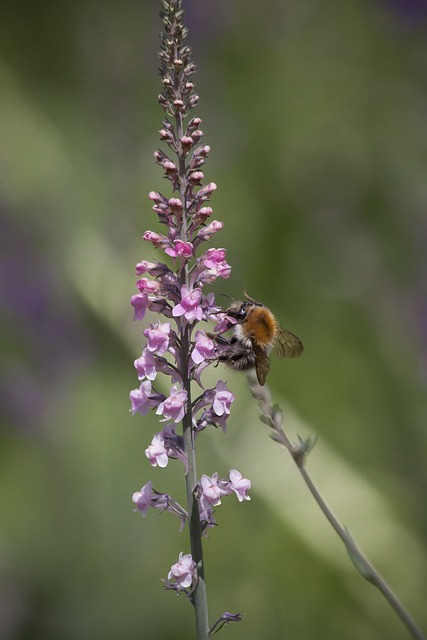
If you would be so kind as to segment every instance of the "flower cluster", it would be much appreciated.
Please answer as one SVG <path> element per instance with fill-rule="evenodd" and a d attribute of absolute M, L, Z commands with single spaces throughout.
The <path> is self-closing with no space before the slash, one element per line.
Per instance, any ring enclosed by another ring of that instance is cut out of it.
<path fill-rule="evenodd" d="M 178 459 L 184 464 L 189 504 L 187 511 L 167 494 L 155 491 L 150 481 L 132 495 L 136 510 L 145 516 L 150 507 L 171 512 L 179 517 L 182 529 L 196 505 L 201 516 L 190 526 L 190 537 L 200 535 L 215 524 L 214 511 L 223 496 L 235 493 L 239 501 L 248 500 L 249 481 L 233 468 L 228 479 L 218 480 L 218 474 L 196 476 L 194 442 L 199 433 L 210 426 L 225 430 L 234 398 L 225 381 L 219 379 L 213 388 L 205 389 L 200 376 L 208 366 L 217 363 L 217 345 L 214 337 L 231 328 L 224 312 L 216 305 L 214 293 L 205 291 L 205 287 L 211 285 L 219 278 L 229 278 L 231 271 L 224 248 L 211 246 L 214 237 L 223 227 L 223 223 L 213 218 L 213 209 L 208 203 L 217 186 L 212 181 L 204 185 L 203 167 L 211 149 L 200 142 L 203 136 L 200 117 L 187 118 L 198 100 L 191 77 L 195 71 L 190 48 L 185 45 L 186 30 L 182 24 L 181 0 L 162 0 L 162 15 L 165 30 L 160 51 L 162 90 L 158 100 L 166 114 L 159 135 L 170 150 L 157 150 L 154 156 L 171 185 L 173 196 L 169 197 L 158 191 L 150 191 L 149 196 L 158 223 L 163 226 L 163 233 L 151 230 L 144 231 L 143 240 L 151 245 L 150 252 L 159 254 L 157 260 L 143 260 L 136 265 L 136 292 L 131 299 L 135 321 L 143 320 L 148 312 L 156 316 L 144 330 L 145 343 L 141 354 L 134 363 L 140 385 L 130 392 L 131 413 L 145 415 L 153 411 L 164 428 L 153 436 L 144 453 L 153 467 L 165 468 L 171 459 Z M 197 588 L 202 557 L 180 554 L 179 561 L 170 570 L 166 587 L 178 591 Z M 159 375 L 168 379 L 167 392 L 158 383 Z M 206 322 L 215 322 L 214 333 L 207 331 Z M 193 401 L 192 394 L 198 386 L 199 394 Z M 178 424 L 182 424 L 182 433 L 177 433 Z"/>

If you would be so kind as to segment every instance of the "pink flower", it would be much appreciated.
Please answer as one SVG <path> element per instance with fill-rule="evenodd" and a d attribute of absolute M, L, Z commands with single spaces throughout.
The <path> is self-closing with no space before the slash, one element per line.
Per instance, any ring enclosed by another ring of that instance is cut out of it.
<path fill-rule="evenodd" d="M 152 243 L 154 247 L 158 248 L 159 247 L 164 249 L 169 246 L 169 242 L 168 238 L 164 236 L 148 230 L 143 235 L 143 239 Z"/>
<path fill-rule="evenodd" d="M 217 384 L 214 390 L 214 397 L 212 405 L 214 411 L 217 416 L 221 416 L 225 414 L 230 414 L 230 407 L 232 402 L 234 401 L 235 397 L 227 388 L 226 383 L 220 380 Z"/>
<path fill-rule="evenodd" d="M 171 210 L 176 213 L 181 213 L 183 209 L 183 205 L 180 199 L 173 197 L 169 199 L 168 203 Z"/>
<path fill-rule="evenodd" d="M 131 412 L 133 416 L 138 412 L 145 416 L 150 409 L 156 407 L 159 403 L 160 395 L 156 393 L 152 394 L 152 388 L 151 381 L 148 380 L 141 383 L 140 387 L 131 391 L 130 393 L 131 407 Z"/>
<path fill-rule="evenodd" d="M 200 482 L 201 494 L 200 498 L 203 510 L 205 510 L 207 505 L 214 506 L 221 504 L 221 499 L 222 495 L 226 495 L 227 492 L 222 489 L 218 484 L 218 473 L 215 472 L 211 477 L 204 474 L 201 478 Z"/>
<path fill-rule="evenodd" d="M 224 224 L 224 223 L 221 222 L 216 220 L 213 220 L 208 226 L 199 231 L 198 236 L 200 239 L 207 240 L 211 239 L 215 233 L 223 228 Z"/>
<path fill-rule="evenodd" d="M 217 189 L 217 185 L 213 182 L 212 182 L 207 185 L 203 187 L 197 192 L 196 196 L 198 200 L 205 200 L 209 199 L 210 195 Z"/>
<path fill-rule="evenodd" d="M 205 255 L 200 258 L 202 264 L 206 267 L 206 271 L 202 272 L 200 279 L 204 282 L 213 282 L 217 277 L 221 277 L 225 279 L 229 277 L 231 272 L 231 266 L 225 261 L 226 253 L 226 249 L 216 249 L 212 248 L 207 251 Z"/>
<path fill-rule="evenodd" d="M 154 324 L 150 324 L 150 329 L 145 329 L 144 334 L 148 340 L 147 349 L 150 351 L 155 353 L 160 356 L 164 354 L 168 350 L 170 338 L 170 333 L 171 327 L 170 323 L 162 323 L 158 322 Z"/>
<path fill-rule="evenodd" d="M 213 209 L 210 207 L 202 207 L 197 210 L 195 215 L 194 224 L 198 224 L 202 223 L 202 225 L 213 212 Z"/>
<path fill-rule="evenodd" d="M 186 412 L 187 394 L 186 390 L 178 388 L 178 385 L 174 385 L 171 389 L 170 396 L 160 403 L 156 411 L 156 415 L 163 415 L 165 419 L 170 419 L 177 423 L 182 420 Z"/>
<path fill-rule="evenodd" d="M 190 174 L 189 177 L 189 181 L 190 181 L 196 184 L 196 183 L 200 183 L 204 178 L 204 174 L 203 172 L 199 170 L 200 171 L 195 171 Z"/>
<path fill-rule="evenodd" d="M 144 260 L 138 263 L 137 264 L 135 270 L 136 275 L 142 275 L 147 272 L 151 273 L 152 270 L 156 268 L 157 264 L 158 263 L 147 261 L 148 260 Z"/>
<path fill-rule="evenodd" d="M 142 487 L 140 491 L 134 492 L 132 498 L 132 502 L 138 507 L 133 511 L 139 511 L 144 518 L 151 504 L 151 500 L 153 496 L 152 483 L 151 481 Z"/>
<path fill-rule="evenodd" d="M 136 275 L 140 276 L 147 272 L 154 277 L 161 276 L 171 276 L 171 272 L 169 268 L 164 264 L 157 261 L 152 262 L 144 260 L 136 264 L 135 271 Z"/>
<path fill-rule="evenodd" d="M 196 320 L 201 321 L 203 317 L 203 311 L 199 304 L 202 297 L 202 293 L 201 288 L 191 289 L 184 284 L 181 288 L 181 302 L 173 308 L 172 313 L 173 317 L 185 316 L 188 321 Z"/>
<path fill-rule="evenodd" d="M 209 318 L 217 322 L 216 326 L 214 327 L 214 331 L 221 334 L 227 331 L 238 322 L 233 318 L 228 317 L 225 313 L 221 312 L 220 313 L 212 314 Z"/>
<path fill-rule="evenodd" d="M 165 198 L 159 193 L 154 191 L 150 191 L 148 195 L 148 198 L 158 204 L 164 202 Z"/>
<path fill-rule="evenodd" d="M 168 458 L 167 451 L 165 447 L 164 439 L 162 433 L 157 433 L 159 434 L 155 434 L 149 447 L 145 451 L 145 455 L 149 460 L 151 465 L 155 467 L 158 466 L 162 468 L 166 467 L 168 463 Z"/>
<path fill-rule="evenodd" d="M 151 381 L 155 379 L 157 374 L 156 365 L 153 353 L 147 349 L 144 349 L 140 357 L 134 361 L 134 365 L 137 371 L 139 380 L 146 378 Z"/>
<path fill-rule="evenodd" d="M 150 301 L 149 300 L 147 293 L 139 293 L 131 297 L 131 304 L 134 308 L 134 320 L 142 320 L 144 317 Z"/>
<path fill-rule="evenodd" d="M 246 494 L 251 487 L 251 481 L 248 479 L 243 477 L 241 473 L 234 469 L 231 469 L 229 474 L 230 480 L 230 487 L 235 493 L 240 503 L 244 500 L 250 500 L 251 498 Z"/>
<path fill-rule="evenodd" d="M 165 249 L 165 253 L 174 258 L 180 257 L 185 258 L 190 258 L 193 254 L 193 245 L 189 242 L 184 242 L 180 240 L 174 240 L 174 247 L 169 247 Z"/>
<path fill-rule="evenodd" d="M 195 335 L 195 344 L 191 356 L 192 360 L 197 364 L 199 364 L 214 357 L 215 345 L 212 339 L 209 338 L 204 331 L 198 330 Z"/>
<path fill-rule="evenodd" d="M 159 283 L 155 281 L 147 279 L 148 278 L 140 278 L 142 279 L 138 280 L 136 284 L 138 289 L 140 293 L 154 294 L 158 292 L 159 288 Z"/>
<path fill-rule="evenodd" d="M 181 588 L 186 588 L 190 587 L 193 581 L 197 576 L 196 570 L 197 566 L 193 560 L 191 554 L 184 555 L 183 555 L 182 551 L 179 555 L 179 559 L 177 563 L 172 566 L 168 576 L 169 581 L 173 577 Z"/>

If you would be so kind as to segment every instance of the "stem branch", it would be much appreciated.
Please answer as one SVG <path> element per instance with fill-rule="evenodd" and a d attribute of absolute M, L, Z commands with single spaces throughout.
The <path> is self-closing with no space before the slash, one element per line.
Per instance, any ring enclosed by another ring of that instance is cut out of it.
<path fill-rule="evenodd" d="M 269 425 L 273 432 L 272 437 L 289 451 L 307 487 L 326 518 L 343 543 L 355 567 L 364 578 L 376 586 L 406 627 L 411 635 L 416 640 L 426 640 L 426 638 L 399 600 L 378 572 L 359 549 L 347 529 L 341 525 L 321 495 L 305 466 L 306 455 L 312 447 L 311 441 L 301 441 L 296 446 L 290 441 L 283 428 L 283 414 L 277 407 L 273 407 L 271 394 L 267 386 L 260 387 L 255 377 L 248 373 L 248 379 L 252 395 L 258 402 L 262 412 L 262 421 Z"/>

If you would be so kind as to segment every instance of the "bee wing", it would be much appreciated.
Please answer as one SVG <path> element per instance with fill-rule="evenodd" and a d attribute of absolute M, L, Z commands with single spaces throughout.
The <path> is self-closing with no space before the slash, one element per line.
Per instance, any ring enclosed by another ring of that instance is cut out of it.
<path fill-rule="evenodd" d="M 300 356 L 304 349 L 303 345 L 298 337 L 289 331 L 279 326 L 277 330 L 276 341 L 275 340 L 274 350 L 279 357 L 286 357 L 291 358 Z"/>
<path fill-rule="evenodd" d="M 268 373 L 271 365 L 270 360 L 265 350 L 254 343 L 253 346 L 256 356 L 255 363 L 255 368 L 258 381 L 261 386 L 264 386 L 266 379 Z"/>

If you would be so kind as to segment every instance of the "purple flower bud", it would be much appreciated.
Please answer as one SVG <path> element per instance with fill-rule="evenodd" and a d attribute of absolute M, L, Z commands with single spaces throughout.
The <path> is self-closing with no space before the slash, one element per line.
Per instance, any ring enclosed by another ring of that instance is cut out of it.
<path fill-rule="evenodd" d="M 151 273 L 154 268 L 155 268 L 157 263 L 151 262 L 146 260 L 140 261 L 142 262 L 137 263 L 135 270 L 136 275 L 142 275 L 147 272 Z"/>
<path fill-rule="evenodd" d="M 195 129 L 200 126 L 201 122 L 202 124 L 202 120 L 201 118 L 196 116 L 189 121 L 188 126 L 189 129 Z"/>
<path fill-rule="evenodd" d="M 159 132 L 161 140 L 164 140 L 170 142 L 174 140 L 174 136 L 173 136 L 172 132 L 169 131 L 165 129 L 160 129 Z"/>
<path fill-rule="evenodd" d="M 180 199 L 178 198 L 170 198 L 168 203 L 171 210 L 175 213 L 181 213 L 183 209 L 183 205 Z"/>
<path fill-rule="evenodd" d="M 207 185 L 203 187 L 197 192 L 196 196 L 198 200 L 204 200 L 208 199 L 213 192 L 217 189 L 217 185 L 213 182 L 212 182 Z"/>
<path fill-rule="evenodd" d="M 159 247 L 164 249 L 169 246 L 169 239 L 164 236 L 148 230 L 143 235 L 143 239 L 152 243 L 154 247 L 158 248 Z"/>
<path fill-rule="evenodd" d="M 173 103 L 177 110 L 181 110 L 183 108 L 184 104 L 184 102 L 180 99 L 175 99 Z"/>
<path fill-rule="evenodd" d="M 213 208 L 206 206 L 199 208 L 196 214 L 197 218 L 203 221 L 207 219 L 213 212 Z"/>
<path fill-rule="evenodd" d="M 147 272 L 154 277 L 163 277 L 167 274 L 171 274 L 171 270 L 164 264 L 157 261 L 153 262 L 143 260 L 136 265 L 135 273 L 138 276 L 142 275 Z"/>
<path fill-rule="evenodd" d="M 204 145 L 194 150 L 193 155 L 194 158 L 199 158 L 201 157 L 206 159 L 211 149 L 209 145 Z M 203 131 L 194 131 L 193 136 L 198 134 L 203 135 Z"/>
<path fill-rule="evenodd" d="M 195 171 L 191 173 L 189 177 L 189 181 L 196 184 L 200 183 L 204 178 L 204 173 L 201 171 Z"/>
<path fill-rule="evenodd" d="M 209 632 L 209 637 L 218 632 L 223 626 L 228 624 L 231 622 L 238 622 L 243 620 L 243 617 L 241 613 L 233 614 L 229 612 L 225 612 L 221 617 L 217 619 L 210 629 Z"/>
<path fill-rule="evenodd" d="M 195 428 L 197 432 L 201 431 L 205 429 L 210 426 L 218 427 L 222 428 L 223 432 L 226 432 L 227 425 L 226 421 L 228 417 L 227 413 L 221 416 L 217 416 L 212 409 L 208 409 L 203 411 L 200 417 L 197 419 Z"/>
<path fill-rule="evenodd" d="M 208 226 L 203 229 L 198 233 L 198 237 L 203 240 L 208 240 L 212 238 L 215 233 L 223 228 L 224 224 L 220 221 L 214 220 Z"/>
<path fill-rule="evenodd" d="M 159 192 L 151 191 L 150 191 L 148 195 L 149 199 L 153 201 L 158 204 L 164 203 L 165 199 Z"/>
<path fill-rule="evenodd" d="M 150 280 L 146 278 L 141 278 L 143 279 L 138 280 L 136 284 L 138 289 L 141 293 L 154 294 L 158 292 L 159 290 L 159 284 L 155 281 Z"/>
<path fill-rule="evenodd" d="M 160 164 L 168 174 L 173 174 L 177 173 L 178 170 L 176 164 L 170 160 L 163 160 Z"/>
<path fill-rule="evenodd" d="M 189 136 L 182 136 L 180 140 L 181 143 L 184 148 L 187 147 L 191 146 L 193 143 L 193 138 Z"/>
<path fill-rule="evenodd" d="M 192 139 L 196 142 L 199 142 L 201 138 L 202 138 L 204 134 L 202 130 L 198 129 L 191 134 Z"/>

